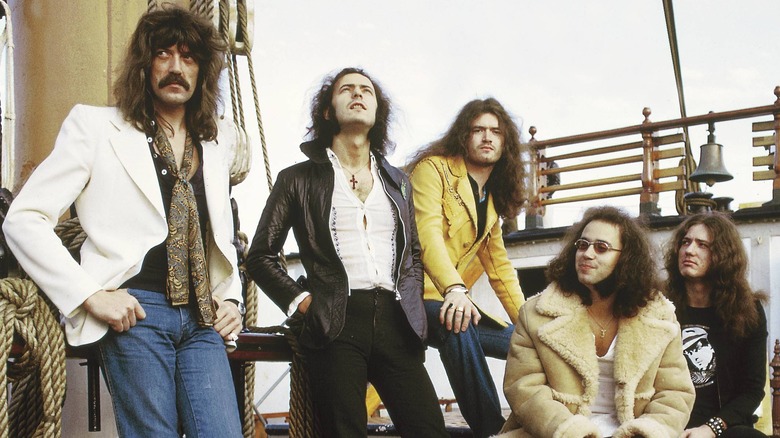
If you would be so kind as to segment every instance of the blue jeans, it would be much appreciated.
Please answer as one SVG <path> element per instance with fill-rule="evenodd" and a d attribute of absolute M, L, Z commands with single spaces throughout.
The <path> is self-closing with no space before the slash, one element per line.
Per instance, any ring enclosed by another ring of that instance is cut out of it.
<path fill-rule="evenodd" d="M 213 328 L 197 326 L 197 313 L 194 306 L 172 307 L 164 294 L 130 288 L 129 293 L 137 298 L 146 313 L 146 318 L 128 331 L 120 333 L 111 330 L 100 342 L 101 360 L 114 408 L 118 432 L 121 437 L 181 437 L 182 430 L 188 438 L 238 438 L 243 437 L 234 388 L 223 340 Z"/>
<path fill-rule="evenodd" d="M 501 410 L 498 394 L 486 360 L 487 356 L 506 360 L 514 325 L 504 328 L 494 324 L 469 325 L 468 330 L 456 334 L 446 329 L 439 320 L 439 313 L 442 305 L 440 301 L 426 300 L 425 305 L 429 328 L 427 344 L 438 349 L 442 362 L 462 414 L 472 430 L 474 437 L 487 437 L 498 433 L 505 422 Z"/>

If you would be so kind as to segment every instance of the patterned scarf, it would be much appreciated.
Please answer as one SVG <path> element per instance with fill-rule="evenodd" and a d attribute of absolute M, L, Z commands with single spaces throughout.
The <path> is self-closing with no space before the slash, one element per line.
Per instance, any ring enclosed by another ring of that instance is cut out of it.
<path fill-rule="evenodd" d="M 210 291 L 196 201 L 193 189 L 187 178 L 192 166 L 194 147 L 188 134 L 181 169 L 177 168 L 171 145 L 162 128 L 158 127 L 155 134 L 155 142 L 169 170 L 175 178 L 170 209 L 168 213 L 168 224 L 169 232 L 166 242 L 168 261 L 167 296 L 173 306 L 189 303 L 190 282 L 192 282 L 199 310 L 199 326 L 213 326 L 216 314 Z"/>

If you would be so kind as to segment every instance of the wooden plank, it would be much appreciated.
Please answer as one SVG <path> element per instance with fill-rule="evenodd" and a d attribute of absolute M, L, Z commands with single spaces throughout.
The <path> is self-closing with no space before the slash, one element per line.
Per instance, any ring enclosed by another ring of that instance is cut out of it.
<path fill-rule="evenodd" d="M 629 143 L 590 149 L 554 156 L 543 157 L 541 161 L 546 162 L 591 156 L 641 148 L 643 147 L 643 141 Z M 663 136 L 655 137 L 653 139 L 656 146 L 660 146 L 665 145 L 684 142 L 684 134 L 680 133 Z"/>
<path fill-rule="evenodd" d="M 654 185 L 656 194 L 657 193 L 669 191 L 680 190 L 684 189 L 684 181 L 680 180 L 665 183 L 661 183 Z"/>
<path fill-rule="evenodd" d="M 684 175 L 684 169 L 681 165 L 677 167 L 664 169 L 655 169 L 653 175 L 655 179 L 670 177 L 680 177 Z"/>
<path fill-rule="evenodd" d="M 684 155 L 684 148 L 680 147 L 681 148 L 674 148 L 663 150 L 656 151 L 654 154 L 654 159 L 657 160 L 672 158 L 683 157 Z"/>
<path fill-rule="evenodd" d="M 545 169 L 540 172 L 541 175 L 545 175 L 568 172 L 570 171 L 583 170 L 598 168 L 629 163 L 642 162 L 642 155 L 636 155 L 634 156 L 625 157 L 596 161 L 582 164 L 556 168 L 557 169 Z"/>
<path fill-rule="evenodd" d="M 774 123 L 773 119 L 768 121 L 761 121 L 752 123 L 752 131 L 755 132 L 759 132 L 763 131 L 774 130 Z"/>
<path fill-rule="evenodd" d="M 628 150 L 641 148 L 643 143 L 640 141 L 630 143 L 583 150 L 566 154 L 562 154 L 555 156 L 548 156 L 542 160 L 548 162 L 553 161 L 558 161 L 568 159 L 585 157 Z"/>
<path fill-rule="evenodd" d="M 565 190 L 585 188 L 594 187 L 604 185 L 612 184 L 635 181 L 641 181 L 641 174 L 633 174 L 627 175 L 591 180 L 568 184 L 562 184 L 544 187 L 540 188 L 540 192 L 544 193 Z"/>
<path fill-rule="evenodd" d="M 775 171 L 773 170 L 767 170 L 763 171 L 754 171 L 753 174 L 753 181 L 772 180 L 775 178 Z"/>
<path fill-rule="evenodd" d="M 236 350 L 228 354 L 228 358 L 232 360 L 245 361 L 270 361 L 289 362 L 292 360 L 293 352 L 284 336 L 276 334 L 246 333 L 240 333 Z"/>
<path fill-rule="evenodd" d="M 642 194 L 643 189 L 640 187 L 638 188 L 608 191 L 597 193 L 574 196 L 562 198 L 555 198 L 540 201 L 542 205 L 548 205 L 564 203 L 607 198 Z"/>
<path fill-rule="evenodd" d="M 754 157 L 753 158 L 753 166 L 770 166 L 774 164 L 774 154 L 766 156 Z"/>
<path fill-rule="evenodd" d="M 654 137 L 653 138 L 656 145 L 659 146 L 677 143 L 684 142 L 685 138 L 683 133 L 678 133 L 676 134 L 672 134 L 664 136 Z"/>
<path fill-rule="evenodd" d="M 759 147 L 770 146 L 775 144 L 775 140 L 774 136 L 762 136 L 760 137 L 754 137 L 753 140 L 753 147 Z"/>

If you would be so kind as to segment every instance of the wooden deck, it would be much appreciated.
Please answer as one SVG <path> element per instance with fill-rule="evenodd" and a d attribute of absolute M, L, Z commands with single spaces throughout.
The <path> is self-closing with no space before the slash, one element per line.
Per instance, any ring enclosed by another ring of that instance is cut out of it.
<path fill-rule="evenodd" d="M 461 415 L 459 410 L 454 409 L 443 412 L 446 427 L 452 438 L 471 438 L 473 435 L 466 422 Z M 368 428 L 368 436 L 400 437 L 386 412 L 379 416 L 369 417 L 367 428 Z M 261 432 L 258 437 L 268 436 L 269 437 L 284 437 L 288 436 L 288 426 L 281 418 L 273 418 L 265 425 L 265 436 Z M 509 411 L 507 408 L 504 412 L 505 417 L 509 415 Z"/>

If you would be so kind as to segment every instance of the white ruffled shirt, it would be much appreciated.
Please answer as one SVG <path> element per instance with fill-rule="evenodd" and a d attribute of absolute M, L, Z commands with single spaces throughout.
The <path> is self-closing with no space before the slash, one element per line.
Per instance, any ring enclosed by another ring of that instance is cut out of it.
<path fill-rule="evenodd" d="M 393 272 L 396 258 L 396 244 L 395 239 L 398 222 L 397 214 L 379 179 L 376 158 L 370 153 L 370 170 L 374 183 L 371 191 L 363 203 L 349 186 L 337 156 L 329 147 L 327 152 L 335 171 L 335 181 L 329 223 L 334 245 L 347 273 L 350 289 L 369 289 L 380 287 L 390 291 L 395 289 Z"/>
<path fill-rule="evenodd" d="M 370 289 L 378 287 L 395 292 L 394 269 L 396 262 L 396 235 L 398 224 L 397 212 L 384 190 L 379 176 L 375 157 L 371 154 L 370 172 L 374 181 L 372 189 L 364 203 L 355 195 L 349 186 L 338 158 L 330 147 L 326 151 L 333 167 L 335 180 L 329 222 L 334 247 L 346 270 L 350 289 Z M 297 309 L 298 304 L 311 294 L 307 291 L 300 294 L 289 305 L 287 315 L 292 315 Z"/>

